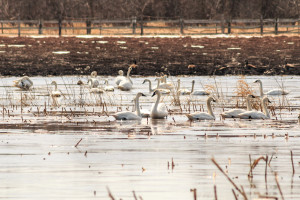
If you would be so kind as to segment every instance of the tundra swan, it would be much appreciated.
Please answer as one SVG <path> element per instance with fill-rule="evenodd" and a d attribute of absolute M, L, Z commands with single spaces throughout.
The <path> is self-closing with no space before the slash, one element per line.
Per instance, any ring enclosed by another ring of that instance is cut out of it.
<path fill-rule="evenodd" d="M 119 89 L 123 91 L 128 91 L 132 89 L 133 84 L 129 76 L 132 69 L 132 67 L 129 67 L 128 70 L 126 79 L 124 76 L 123 81 L 122 79 L 118 86 Z"/>
<path fill-rule="evenodd" d="M 151 109 L 150 116 L 153 119 L 162 119 L 166 117 L 167 117 L 168 113 L 168 112 L 164 103 L 160 103 L 161 93 L 159 90 L 157 90 L 153 93 L 152 97 L 156 95 L 157 95 L 157 98 L 155 104 L 154 103 Z"/>
<path fill-rule="evenodd" d="M 181 82 L 179 78 L 177 81 L 178 82 L 177 89 L 177 93 L 179 93 L 181 95 L 187 95 L 192 94 L 190 93 L 192 92 L 187 89 L 180 89 L 180 82 Z"/>
<path fill-rule="evenodd" d="M 244 119 L 270 119 L 270 115 L 266 105 L 267 103 L 271 103 L 269 99 L 267 98 L 269 97 L 265 97 L 260 101 L 262 101 L 263 111 L 264 112 L 256 111 L 247 111 L 242 113 L 238 115 L 239 118 Z"/>
<path fill-rule="evenodd" d="M 119 74 L 115 79 L 115 80 L 116 85 L 120 85 L 119 84 L 125 77 L 124 78 L 124 74 L 123 70 L 119 70 L 118 73 Z"/>
<path fill-rule="evenodd" d="M 226 111 L 222 113 L 221 114 L 222 118 L 236 118 L 240 117 L 238 115 L 242 113 L 247 111 L 251 111 L 252 109 L 251 103 L 250 100 L 251 98 L 255 98 L 255 96 L 249 94 L 248 96 L 247 94 L 246 100 L 247 110 L 243 109 L 232 109 L 228 111 Z"/>
<path fill-rule="evenodd" d="M 169 83 L 161 83 L 161 82 L 160 78 L 155 79 L 158 81 L 157 88 L 158 89 L 169 89 L 170 90 L 174 88 L 174 85 L 173 84 L 168 82 Z"/>
<path fill-rule="evenodd" d="M 215 120 L 215 117 L 212 110 L 211 103 L 212 102 L 216 102 L 216 100 L 212 97 L 208 97 L 206 102 L 207 104 L 208 113 L 204 112 L 196 112 L 189 114 L 185 115 L 187 116 L 189 120 Z"/>
<path fill-rule="evenodd" d="M 108 80 L 106 79 L 104 83 L 105 85 L 104 90 L 107 91 L 114 91 L 114 87 L 110 85 L 108 85 Z"/>
<path fill-rule="evenodd" d="M 153 90 L 152 88 L 152 84 L 150 80 L 149 79 L 145 79 L 142 84 L 147 83 L 145 82 L 149 82 L 149 93 L 152 93 L 156 90 L 161 90 L 159 91 L 163 94 L 169 94 L 170 92 L 170 90 L 166 89 L 159 89 L 161 88 L 158 89 L 154 88 Z"/>
<path fill-rule="evenodd" d="M 14 81 L 12 82 L 14 82 L 14 86 L 19 88 L 23 90 L 28 90 L 33 86 L 33 82 L 30 80 L 28 76 L 25 76 L 21 78 Z"/>
<path fill-rule="evenodd" d="M 135 98 L 135 102 L 136 112 L 132 112 L 128 111 L 118 112 L 113 115 L 113 118 L 114 116 L 116 120 L 140 120 L 142 119 L 140 111 L 139 102 L 139 98 L 142 96 L 146 96 L 142 93 L 141 92 L 137 93 L 137 94 Z"/>
<path fill-rule="evenodd" d="M 194 91 L 195 80 L 193 80 L 192 83 L 191 95 L 209 95 L 209 93 L 203 90 L 198 90 Z"/>
<path fill-rule="evenodd" d="M 150 117 L 150 110 L 146 109 L 142 109 L 140 108 L 141 117 L 143 118 L 147 118 Z M 137 107 L 135 106 L 133 111 L 137 111 Z M 133 100 L 135 103 L 135 105 L 136 105 L 136 98 L 133 99 Z"/>
<path fill-rule="evenodd" d="M 58 89 L 56 81 L 52 81 L 51 85 L 54 85 L 54 90 L 51 91 L 51 96 L 54 97 L 61 97 L 62 94 L 61 93 Z"/>
<path fill-rule="evenodd" d="M 286 95 L 289 93 L 281 89 L 274 89 L 269 91 L 265 94 L 268 95 Z M 259 83 L 260 85 L 260 97 L 262 98 L 264 95 L 263 89 L 262 82 L 261 80 L 257 80 L 253 82 L 255 83 Z"/>

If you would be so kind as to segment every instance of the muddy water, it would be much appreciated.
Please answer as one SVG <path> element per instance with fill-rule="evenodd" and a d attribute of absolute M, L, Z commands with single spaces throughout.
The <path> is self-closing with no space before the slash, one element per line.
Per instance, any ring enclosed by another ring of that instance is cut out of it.
<path fill-rule="evenodd" d="M 188 122 L 184 114 L 205 108 L 205 96 L 194 97 L 180 96 L 181 107 L 174 105 L 172 95 L 165 95 L 163 99 L 171 113 L 167 120 L 115 121 L 111 115 L 118 110 L 132 110 L 132 100 L 137 92 L 142 91 L 148 96 L 141 98 L 142 109 L 150 109 L 155 99 L 148 91 L 148 85 L 141 84 L 144 78 L 140 77 L 133 78 L 134 88 L 131 92 L 118 91 L 99 95 L 90 94 L 87 87 L 80 88 L 76 83 L 80 79 L 86 82 L 86 77 L 33 77 L 34 87 L 32 91 L 23 92 L 11 86 L 14 77 L 2 78 L 0 90 L 1 97 L 0 152 L 0 178 L 1 182 L 0 197 L 6 199 L 109 199 L 107 187 L 116 199 L 134 199 L 132 191 L 144 199 L 194 199 L 193 194 L 190 190 L 196 188 L 198 199 L 214 199 L 214 186 L 216 184 L 218 199 L 234 199 L 231 184 L 210 160 L 214 158 L 238 187 L 243 186 L 249 199 L 259 198 L 259 194 L 280 197 L 280 193 L 275 180 L 274 172 L 278 173 L 279 184 L 285 199 L 300 199 L 299 163 L 300 159 L 298 113 L 300 102 L 300 89 L 297 81 L 298 77 L 289 76 L 283 77 L 246 77 L 245 80 L 258 95 L 258 85 L 251 83 L 258 78 L 264 82 L 264 92 L 277 87 L 280 83 L 291 93 L 284 97 L 269 97 L 276 108 L 271 120 L 235 120 L 231 119 L 221 120 L 219 115 L 223 110 L 227 110 L 236 105 L 236 83 L 241 77 L 181 77 L 181 87 L 190 89 L 192 79 L 196 80 L 196 89 L 201 90 L 205 86 L 214 87 L 213 95 L 220 100 L 213 105 L 217 121 Z M 270 166 L 267 171 L 267 184 L 265 180 L 265 162 L 261 161 L 253 171 L 253 182 L 248 180 L 249 164 L 249 154 L 252 162 L 259 157 L 268 155 Z M 64 94 L 58 101 L 60 106 L 55 108 L 48 92 L 54 88 L 50 84 L 53 80 L 57 81 L 59 90 Z M 290 151 L 292 151 L 295 171 L 293 176 Z M 113 77 L 100 77 L 101 80 L 108 79 L 113 86 Z M 177 77 L 171 77 L 169 81 L 177 82 Z M 153 81 L 155 77 L 147 77 Z M 236 190 L 237 195 L 241 196 Z"/>

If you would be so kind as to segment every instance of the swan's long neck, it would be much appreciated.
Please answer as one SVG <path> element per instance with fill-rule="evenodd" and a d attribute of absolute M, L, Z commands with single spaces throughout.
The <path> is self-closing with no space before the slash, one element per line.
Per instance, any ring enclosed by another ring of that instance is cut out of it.
<path fill-rule="evenodd" d="M 208 114 L 214 117 L 215 119 L 215 114 L 214 116 L 211 105 L 211 100 L 208 99 L 207 102 Z"/>
<path fill-rule="evenodd" d="M 165 76 L 167 75 L 163 76 L 162 82 L 166 83 L 167 81 L 167 76 Z"/>
<path fill-rule="evenodd" d="M 251 97 L 248 96 L 246 99 L 247 111 L 251 111 L 252 109 L 251 103 L 250 100 Z"/>
<path fill-rule="evenodd" d="M 131 70 L 130 67 L 127 72 L 127 77 L 129 80 Z"/>
<path fill-rule="evenodd" d="M 269 118 L 270 118 L 270 115 L 268 110 L 267 107 L 266 103 L 268 103 L 264 100 L 262 100 L 263 110 L 264 114 Z"/>
<path fill-rule="evenodd" d="M 159 87 L 160 83 L 160 79 L 158 77 L 157 79 L 157 89 Z"/>
<path fill-rule="evenodd" d="M 264 96 L 262 83 L 263 82 L 259 81 L 260 87 L 260 97 L 262 98 Z"/>
<path fill-rule="evenodd" d="M 139 103 L 139 97 L 141 97 L 137 95 L 136 98 L 135 102 L 136 112 L 138 116 L 141 116 L 140 108 Z"/>
<path fill-rule="evenodd" d="M 56 82 L 52 83 L 54 84 L 55 90 L 56 92 L 58 90 L 57 85 L 57 83 Z"/>
<path fill-rule="evenodd" d="M 195 92 L 194 91 L 194 87 L 195 83 L 193 80 L 192 85 L 191 93 Z"/>
<path fill-rule="evenodd" d="M 154 107 L 154 109 L 152 110 L 157 111 L 157 108 L 160 101 L 161 95 L 160 93 L 157 93 L 157 97 Z"/>
<path fill-rule="evenodd" d="M 177 91 L 181 90 L 180 89 L 180 79 L 178 80 Z"/>
<path fill-rule="evenodd" d="M 149 82 L 149 90 L 150 94 L 152 91 L 153 93 L 152 84 L 150 80 L 147 80 L 145 81 Z"/>

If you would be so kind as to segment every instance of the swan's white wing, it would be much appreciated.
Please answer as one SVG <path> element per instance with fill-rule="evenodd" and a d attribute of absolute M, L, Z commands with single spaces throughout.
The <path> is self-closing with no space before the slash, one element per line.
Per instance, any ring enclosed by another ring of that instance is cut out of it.
<path fill-rule="evenodd" d="M 124 91 L 127 91 L 132 89 L 132 83 L 127 79 L 125 80 L 120 82 L 119 86 L 117 87 L 120 89 Z"/>
<path fill-rule="evenodd" d="M 112 86 L 108 86 L 110 85 L 104 87 L 105 92 L 106 91 L 114 91 L 114 87 Z"/>
<path fill-rule="evenodd" d="M 240 117 L 238 115 L 244 112 L 246 112 L 246 110 L 244 109 L 231 109 L 231 110 L 223 112 L 222 114 L 221 112 L 221 116 L 224 118 L 236 118 Z"/>
<path fill-rule="evenodd" d="M 139 120 L 142 118 L 135 113 L 127 111 L 123 111 L 125 112 L 117 112 L 117 113 L 112 116 L 114 116 L 116 120 Z"/>
<path fill-rule="evenodd" d="M 174 88 L 173 84 L 167 83 L 162 83 L 164 84 L 160 84 L 158 88 L 159 89 L 173 89 Z"/>
<path fill-rule="evenodd" d="M 281 89 L 273 89 L 275 90 L 271 90 L 266 93 L 268 95 L 285 95 L 289 93 Z"/>
<path fill-rule="evenodd" d="M 244 119 L 268 119 L 268 117 L 263 113 L 259 111 L 247 111 L 245 112 L 244 112 L 238 115 L 239 118 Z"/>
<path fill-rule="evenodd" d="M 196 113 L 187 114 L 186 116 L 191 120 L 214 120 L 215 118 L 211 115 L 207 113 L 203 112 L 194 112 Z"/>
<path fill-rule="evenodd" d="M 179 91 L 181 95 L 188 95 L 192 93 L 187 89 L 180 89 L 177 91 Z"/>
<path fill-rule="evenodd" d="M 119 85 L 121 81 L 126 80 L 126 77 L 122 76 L 117 76 L 115 79 L 116 86 L 117 85 Z"/>

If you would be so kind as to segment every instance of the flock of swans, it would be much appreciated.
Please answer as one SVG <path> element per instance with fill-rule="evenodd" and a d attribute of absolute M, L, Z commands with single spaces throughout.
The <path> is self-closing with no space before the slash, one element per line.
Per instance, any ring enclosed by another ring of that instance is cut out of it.
<path fill-rule="evenodd" d="M 131 112 L 127 111 L 117 112 L 112 115 L 116 120 L 140 120 L 144 117 L 156 119 L 162 119 L 168 117 L 168 111 L 165 104 L 160 102 L 162 95 L 167 95 L 174 91 L 176 95 L 208 95 L 210 94 L 203 90 L 194 90 L 195 81 L 192 79 L 192 86 L 191 90 L 180 88 L 180 79 L 178 79 L 176 87 L 172 82 L 167 82 L 167 76 L 163 74 L 163 76 L 156 78 L 157 84 L 156 88 L 152 88 L 152 82 L 148 79 L 144 79 L 143 84 L 149 83 L 149 92 L 153 93 L 151 97 L 156 96 L 156 100 L 151 109 L 149 110 L 141 110 L 140 107 L 139 99 L 146 96 L 141 92 L 137 93 L 134 99 L 135 105 L 135 110 Z M 270 115 L 266 104 L 270 102 L 268 95 L 285 95 L 289 92 L 279 89 L 271 90 L 264 94 L 261 80 L 257 80 L 253 83 L 259 83 L 262 111 L 253 110 L 251 106 L 251 99 L 258 98 L 250 94 L 247 96 L 246 101 L 247 109 L 231 109 L 220 114 L 222 118 L 260 119 L 270 119 Z M 189 120 L 215 120 L 216 118 L 213 112 L 211 103 L 218 101 L 214 97 L 208 96 L 206 103 L 208 112 L 194 112 L 186 115 Z M 119 70 L 118 75 L 115 79 L 116 88 L 117 88 L 123 91 L 130 91 L 133 87 L 133 82 L 130 77 L 130 73 L 135 65 L 131 65 L 128 69 L 126 77 L 121 69 Z M 87 83 L 90 89 L 90 93 L 102 93 L 106 91 L 114 92 L 115 87 L 108 84 L 108 80 L 105 80 L 104 87 L 99 88 L 100 84 L 99 80 L 97 78 L 97 73 L 95 70 L 88 79 Z M 26 76 L 14 81 L 14 86 L 18 87 L 24 90 L 28 90 L 33 86 L 33 82 Z M 51 97 L 56 98 L 62 95 L 58 89 L 55 80 L 50 84 L 54 85 L 54 89 L 50 94 Z M 76 84 L 81 85 L 85 84 L 81 80 Z"/>

